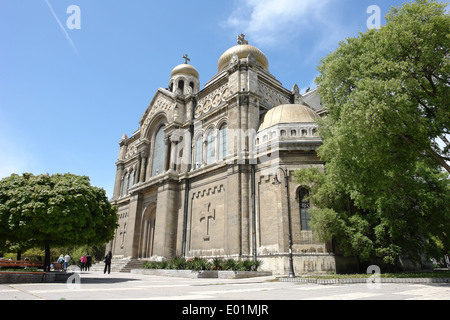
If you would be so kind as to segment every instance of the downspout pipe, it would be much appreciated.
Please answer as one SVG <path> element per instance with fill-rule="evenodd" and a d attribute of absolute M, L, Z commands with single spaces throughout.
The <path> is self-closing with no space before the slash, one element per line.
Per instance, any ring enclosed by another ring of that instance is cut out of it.
<path fill-rule="evenodd" d="M 183 220 L 182 241 L 182 256 L 186 258 L 187 236 L 187 225 L 189 206 L 190 181 L 190 180 L 187 175 L 185 179 L 185 187 L 184 208 Z M 191 124 L 189 128 L 189 132 L 190 136 L 189 147 L 190 145 L 193 137 L 194 131 L 194 125 Z M 190 171 L 192 167 L 192 161 L 189 161 L 188 165 L 187 166 L 187 172 L 191 172 Z M 193 117 L 194 108 L 193 108 L 191 117 L 192 116 Z"/>
<path fill-rule="evenodd" d="M 255 175 L 256 175 L 255 171 L 256 171 L 255 164 L 251 164 L 251 181 L 252 203 L 252 242 L 253 260 L 256 266 L 257 258 L 257 253 L 256 234 L 256 182 Z"/>

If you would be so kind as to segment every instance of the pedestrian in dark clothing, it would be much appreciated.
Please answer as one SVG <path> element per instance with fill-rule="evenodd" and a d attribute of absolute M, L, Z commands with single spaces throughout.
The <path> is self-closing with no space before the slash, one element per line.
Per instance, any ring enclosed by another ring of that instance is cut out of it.
<path fill-rule="evenodd" d="M 90 269 L 90 267 L 92 263 L 92 258 L 89 254 L 88 252 L 86 255 L 87 260 L 86 265 L 85 267 L 88 272 Z"/>
<path fill-rule="evenodd" d="M 105 262 L 104 274 L 105 274 L 107 270 L 109 275 L 110 274 L 111 268 L 111 263 L 112 255 L 111 250 L 105 257 L 104 263 Z"/>

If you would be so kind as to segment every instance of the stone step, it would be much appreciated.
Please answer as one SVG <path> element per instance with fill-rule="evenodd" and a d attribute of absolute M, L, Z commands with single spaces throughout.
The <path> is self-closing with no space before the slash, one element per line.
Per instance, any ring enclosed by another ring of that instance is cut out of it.
<path fill-rule="evenodd" d="M 134 259 L 112 259 L 111 264 L 111 272 L 119 272 L 130 273 L 132 269 L 140 269 L 142 268 L 145 261 Z M 99 262 L 90 267 L 90 271 L 97 272 L 102 272 L 104 271 L 105 263 L 103 262 Z"/>
<path fill-rule="evenodd" d="M 142 269 L 143 265 L 144 265 L 145 261 L 140 260 L 132 259 L 123 267 L 122 268 L 120 272 L 123 272 L 130 273 L 132 269 Z"/>

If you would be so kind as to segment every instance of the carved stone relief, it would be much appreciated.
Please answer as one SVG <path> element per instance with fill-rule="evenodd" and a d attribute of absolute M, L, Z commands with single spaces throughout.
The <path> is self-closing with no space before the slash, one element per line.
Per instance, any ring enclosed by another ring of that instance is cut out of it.
<path fill-rule="evenodd" d="M 228 84 L 226 84 L 208 94 L 205 98 L 200 99 L 195 110 L 195 118 L 199 117 L 203 114 L 207 113 L 213 109 L 218 107 L 220 105 L 228 98 L 229 94 Z"/>
<path fill-rule="evenodd" d="M 265 84 L 266 83 L 259 82 L 258 90 L 258 94 L 262 97 L 261 102 L 271 107 L 273 107 L 285 104 L 289 104 L 290 102 L 290 98 L 284 95 L 272 88 Z"/>
<path fill-rule="evenodd" d="M 154 115 L 161 111 L 165 112 L 167 117 L 170 119 L 173 117 L 172 113 L 176 106 L 176 103 L 174 102 L 162 95 L 161 94 L 150 108 L 150 110 L 147 114 L 145 119 L 142 124 L 141 128 L 141 132 L 146 132 L 147 129 L 150 123 L 153 119 Z"/>

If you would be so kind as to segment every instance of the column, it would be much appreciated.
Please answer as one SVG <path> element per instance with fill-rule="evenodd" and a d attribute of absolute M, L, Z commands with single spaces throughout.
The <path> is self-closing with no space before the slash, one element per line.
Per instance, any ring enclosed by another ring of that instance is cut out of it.
<path fill-rule="evenodd" d="M 177 142 L 172 140 L 170 146 L 170 157 L 169 170 L 175 170 L 174 167 L 175 167 L 176 159 L 176 146 Z"/>
<path fill-rule="evenodd" d="M 148 153 L 147 155 L 144 151 L 141 155 L 142 159 L 141 160 L 141 164 L 140 173 L 139 182 L 143 183 L 144 181 L 145 183 L 146 175 L 146 170 L 148 159 Z"/>
<path fill-rule="evenodd" d="M 122 163 L 118 163 L 117 166 L 117 170 L 116 174 L 114 190 L 113 195 L 113 199 L 118 199 L 120 196 L 120 187 L 122 176 L 123 176 L 124 166 Z"/>
<path fill-rule="evenodd" d="M 164 172 L 168 170 L 169 169 L 170 161 L 170 140 L 167 136 L 164 140 L 165 144 L 165 151 L 164 168 Z"/>

